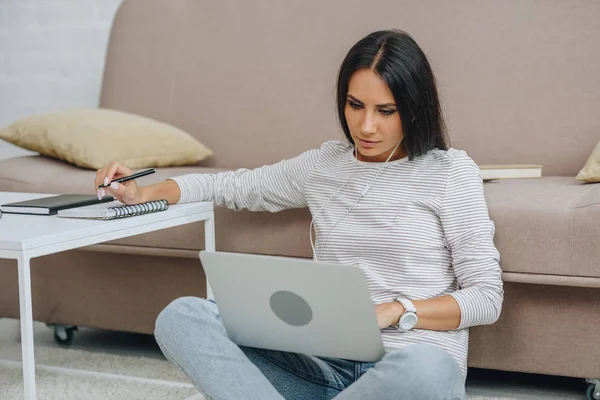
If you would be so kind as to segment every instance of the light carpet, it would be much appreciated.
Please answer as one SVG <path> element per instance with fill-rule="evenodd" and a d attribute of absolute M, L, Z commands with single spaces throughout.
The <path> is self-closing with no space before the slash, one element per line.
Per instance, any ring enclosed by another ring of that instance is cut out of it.
<path fill-rule="evenodd" d="M 36 379 L 38 400 L 106 400 L 110 399 L 121 400 L 179 400 L 186 399 L 198 393 L 193 387 L 186 376 L 173 365 L 166 361 L 148 358 L 89 352 L 80 350 L 41 348 L 39 345 L 36 349 Z M 20 361 L 20 353 L 11 348 L 0 348 L 0 400 L 14 400 L 23 399 L 22 365 Z"/>
<path fill-rule="evenodd" d="M 151 357 L 129 356 L 56 347 L 38 342 L 35 349 L 36 359 L 36 377 L 38 400 L 156 400 L 202 400 L 203 398 L 191 384 L 188 378 L 176 367 L 164 359 L 158 359 Z M 23 387 L 20 343 L 13 340 L 0 340 L 0 400 L 23 400 Z M 470 395 L 468 400 L 514 400 L 505 398 Z"/>
<path fill-rule="evenodd" d="M 142 399 L 147 400 L 200 400 L 204 399 L 192 386 L 187 378 L 175 367 L 166 361 L 137 357 L 98 353 L 94 353 L 78 350 L 38 348 L 36 352 L 37 357 L 36 380 L 39 400 L 105 400 L 109 399 L 124 400 Z M 0 400 L 23 400 L 23 390 L 21 362 L 14 360 L 14 349 L 0 349 Z M 468 400 L 514 400 L 506 398 L 479 396 L 468 396 Z"/>

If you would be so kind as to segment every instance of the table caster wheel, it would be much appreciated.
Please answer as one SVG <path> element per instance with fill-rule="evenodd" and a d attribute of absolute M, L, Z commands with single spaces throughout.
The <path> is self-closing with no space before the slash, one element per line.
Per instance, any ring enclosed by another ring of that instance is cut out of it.
<path fill-rule="evenodd" d="M 587 400 L 599 400 L 600 398 L 600 386 L 599 388 L 597 384 L 593 384 L 588 387 L 587 392 Z"/>
<path fill-rule="evenodd" d="M 72 343 L 74 335 L 74 332 L 78 330 L 77 326 L 63 325 L 54 325 L 54 339 L 57 344 L 64 346 L 70 346 Z"/>

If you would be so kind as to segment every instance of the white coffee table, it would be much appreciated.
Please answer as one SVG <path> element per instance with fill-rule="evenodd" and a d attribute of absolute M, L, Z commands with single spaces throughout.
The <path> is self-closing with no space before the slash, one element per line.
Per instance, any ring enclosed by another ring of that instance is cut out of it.
<path fill-rule="evenodd" d="M 168 206 L 168 210 L 134 217 L 107 221 L 59 218 L 55 216 L 38 216 L 9 214 L 3 213 L 0 219 L 0 259 L 16 259 L 18 263 L 18 273 L 24 388 L 24 399 L 29 400 L 36 400 L 34 347 L 33 339 L 32 301 L 30 269 L 30 259 L 108 241 L 205 220 L 205 251 L 215 251 L 214 218 L 213 204 L 208 201 Z M 0 205 L 13 202 L 26 200 L 52 195 L 42 194 L 0 192 Z M 212 299 L 212 293 L 207 281 L 207 297 Z"/>

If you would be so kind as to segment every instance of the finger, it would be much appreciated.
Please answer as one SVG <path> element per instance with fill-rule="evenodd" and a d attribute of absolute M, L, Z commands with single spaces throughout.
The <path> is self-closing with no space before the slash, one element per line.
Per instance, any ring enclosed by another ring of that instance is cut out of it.
<path fill-rule="evenodd" d="M 105 175 L 105 168 L 100 168 L 96 173 L 96 175 L 94 183 L 94 189 L 96 192 L 98 199 L 102 199 L 105 195 L 106 193 L 105 189 L 99 189 L 98 186 L 102 184 L 103 180 L 103 178 Z"/>
<path fill-rule="evenodd" d="M 112 182 L 113 178 L 118 171 L 119 169 L 119 165 L 116 161 L 112 161 L 109 165 L 106 171 L 105 175 L 102 180 L 102 184 L 107 185 L 111 180 Z"/>
<path fill-rule="evenodd" d="M 115 179 L 133 174 L 132 170 L 118 163 L 113 161 L 109 166 L 107 170 L 106 175 L 102 183 L 106 185 L 111 181 Z"/>
<path fill-rule="evenodd" d="M 124 197 L 127 193 L 127 187 L 124 185 L 113 181 L 107 189 L 107 192 L 118 200 L 122 202 Z"/>
<path fill-rule="evenodd" d="M 106 169 L 104 166 L 96 171 L 95 179 L 94 181 L 95 187 L 101 185 L 106 174 Z"/>
<path fill-rule="evenodd" d="M 103 198 L 106 194 L 106 189 L 102 188 L 98 189 L 97 189 L 96 193 L 99 200 Z"/>

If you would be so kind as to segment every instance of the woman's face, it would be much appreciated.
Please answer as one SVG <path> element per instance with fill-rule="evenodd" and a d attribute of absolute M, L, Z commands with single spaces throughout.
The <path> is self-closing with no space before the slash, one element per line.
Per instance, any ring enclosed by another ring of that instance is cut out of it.
<path fill-rule="evenodd" d="M 358 159 L 363 161 L 376 162 L 385 162 L 390 154 L 403 137 L 402 125 L 393 95 L 383 80 L 370 69 L 366 68 L 356 71 L 350 78 L 345 110 L 345 117 L 352 137 L 358 151 Z M 407 153 L 403 145 L 400 145 L 390 160 L 406 157 Z"/>

